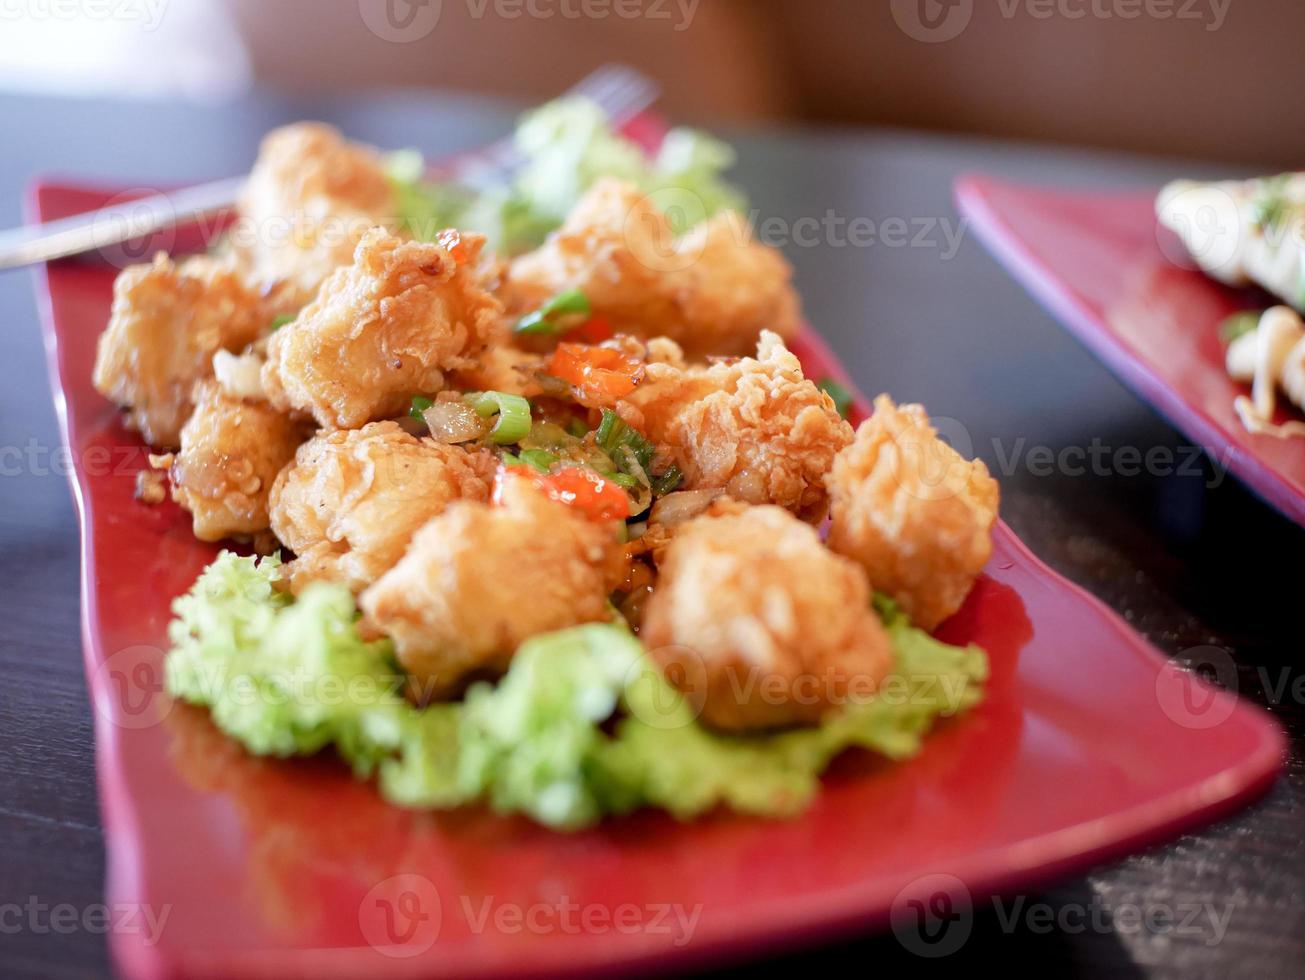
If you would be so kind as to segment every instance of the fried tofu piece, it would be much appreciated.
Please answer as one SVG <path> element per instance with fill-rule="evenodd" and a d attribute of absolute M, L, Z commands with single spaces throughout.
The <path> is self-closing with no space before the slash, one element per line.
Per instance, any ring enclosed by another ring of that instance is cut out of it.
<path fill-rule="evenodd" d="M 593 522 L 566 505 L 551 500 L 525 479 L 508 474 L 503 480 L 495 506 L 476 501 L 459 501 L 421 528 L 402 560 L 361 595 L 360 603 L 369 623 L 392 637 L 400 662 L 428 697 L 443 698 L 459 691 L 469 675 L 499 674 L 506 669 L 518 646 L 533 635 L 608 618 L 608 596 L 623 571 L 623 553 L 614 522 Z"/>
<path fill-rule="evenodd" d="M 246 282 L 231 263 L 200 255 L 175 263 L 161 252 L 152 262 L 124 269 L 116 278 L 110 323 L 99 339 L 93 382 L 98 391 L 128 410 L 128 421 L 156 448 L 176 448 L 181 428 L 192 408 L 191 394 L 195 381 L 211 375 L 213 354 L 218 350 L 238 351 L 253 341 L 270 322 L 259 291 Z"/>
<path fill-rule="evenodd" d="M 359 593 L 398 562 L 418 529 L 457 500 L 489 501 L 497 463 L 490 452 L 470 451 L 410 435 L 394 422 L 371 423 L 361 429 L 324 432 L 303 444 L 272 486 L 270 502 L 271 527 L 278 539 L 298 556 L 286 566 L 293 592 L 314 580 L 338 581 Z"/>
<path fill-rule="evenodd" d="M 325 124 L 306 122 L 282 127 L 267 134 L 238 204 L 239 217 L 228 238 L 252 278 L 280 288 L 291 311 L 311 301 L 323 281 L 336 269 L 349 264 L 364 233 L 375 226 L 393 226 L 398 206 L 379 151 L 347 140 L 335 129 Z"/>
<path fill-rule="evenodd" d="M 745 220 L 735 212 L 722 212 L 676 238 L 665 215 L 653 201 L 631 184 L 608 178 L 597 182 L 576 205 L 564 224 L 537 251 L 518 257 L 510 266 L 505 290 L 512 308 L 520 313 L 536 307 L 553 295 L 573 287 L 584 292 L 594 313 L 608 320 L 616 331 L 643 337 L 661 335 L 673 339 L 692 355 L 735 355 L 752 351 L 763 328 L 789 338 L 799 330 L 800 308 L 788 264 L 777 251 L 754 240 Z"/>
<path fill-rule="evenodd" d="M 360 240 L 352 264 L 331 274 L 314 301 L 270 338 L 262 376 L 263 387 L 274 406 L 310 413 L 323 428 L 351 428 L 406 412 L 413 395 L 438 393 L 445 385 L 446 372 L 473 367 L 502 310 L 497 300 L 479 286 L 474 266 L 484 238 L 447 233 L 441 244 L 407 241 L 374 228 Z"/>
<path fill-rule="evenodd" d="M 483 391 L 494 390 L 534 398 L 544 393 L 537 376 L 543 369 L 544 360 L 541 355 L 519 349 L 508 340 L 502 337 L 491 340 L 470 367 L 453 372 L 450 377 L 450 387 L 463 391 Z"/>
<path fill-rule="evenodd" d="M 250 402 L 230 396 L 211 378 L 197 385 L 194 410 L 180 433 L 180 451 L 166 458 L 169 465 L 173 499 L 192 515 L 194 535 L 201 540 L 214 541 L 229 537 L 255 536 L 269 529 L 268 498 L 275 480 L 308 434 L 304 424 L 262 402 Z"/>
<path fill-rule="evenodd" d="M 837 453 L 851 442 L 854 430 L 839 415 L 831 398 L 803 375 L 801 365 L 776 333 L 763 332 L 756 356 L 687 369 L 671 361 L 647 363 L 644 381 L 616 408 L 625 421 L 668 450 L 684 475 L 686 489 L 722 489 L 746 503 L 779 505 L 814 523 L 825 516 L 827 501 L 824 479 Z"/>
<path fill-rule="evenodd" d="M 719 508 L 678 528 L 668 546 L 652 596 L 646 604 L 641 638 L 670 681 L 684 691 L 709 725 L 731 731 L 817 723 L 828 711 L 869 698 L 893 664 L 890 639 L 872 608 L 866 575 L 856 564 L 825 549 L 815 529 L 777 506 Z"/>
<path fill-rule="evenodd" d="M 859 426 L 854 443 L 838 454 L 828 478 L 832 518 L 828 538 L 829 547 L 861 564 L 874 588 L 891 596 L 921 629 L 932 630 L 959 609 L 991 554 L 993 526 L 998 516 L 999 487 L 981 460 L 968 461 L 940 439 L 921 405 L 896 406 L 887 395 L 876 398 L 874 415 Z"/>

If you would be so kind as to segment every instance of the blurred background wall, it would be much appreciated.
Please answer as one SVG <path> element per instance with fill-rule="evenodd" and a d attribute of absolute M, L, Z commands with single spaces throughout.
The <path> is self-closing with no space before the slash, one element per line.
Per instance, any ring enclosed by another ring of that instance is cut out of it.
<path fill-rule="evenodd" d="M 395 86 L 470 89 L 532 102 L 549 96 L 604 61 L 626 61 L 657 77 L 666 92 L 665 107 L 676 118 L 696 122 L 774 120 L 893 125 L 1027 138 L 1289 166 L 1305 165 L 1305 101 L 1295 95 L 1305 73 L 1305 0 L 0 0 L 0 87 L 204 99 L 230 98 L 252 85 L 311 91 Z"/>

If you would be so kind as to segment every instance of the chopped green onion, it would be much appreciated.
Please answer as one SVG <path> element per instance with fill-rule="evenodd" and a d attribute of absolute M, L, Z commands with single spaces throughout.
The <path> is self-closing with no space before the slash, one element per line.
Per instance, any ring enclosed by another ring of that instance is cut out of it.
<path fill-rule="evenodd" d="M 846 418 L 855 400 L 854 395 L 842 384 L 832 378 L 826 378 L 818 383 L 818 388 L 830 396 L 840 417 Z"/>
<path fill-rule="evenodd" d="M 409 413 L 410 416 L 417 419 L 423 419 L 423 413 L 434 404 L 433 400 L 427 397 L 418 395 L 412 398 Z"/>
<path fill-rule="evenodd" d="M 517 456 L 508 452 L 504 452 L 499 455 L 499 460 L 502 465 L 506 467 L 514 467 L 523 465 L 523 461 Z"/>
<path fill-rule="evenodd" d="M 639 485 L 636 478 L 628 474 L 617 472 L 612 473 L 602 473 L 603 476 L 613 482 L 625 489 L 632 489 Z"/>
<path fill-rule="evenodd" d="M 582 421 L 578 419 L 572 419 L 567 427 L 567 432 L 571 435 L 577 438 L 582 438 L 588 433 L 588 429 Z"/>
<path fill-rule="evenodd" d="M 531 407 L 529 401 L 522 396 L 496 391 L 479 392 L 465 395 L 467 401 L 483 419 L 497 414 L 498 418 L 489 434 L 490 442 L 502 445 L 516 443 L 531 432 Z"/>
<path fill-rule="evenodd" d="M 576 319 L 589 316 L 590 304 L 584 292 L 578 289 L 569 289 L 555 295 L 536 310 L 520 318 L 514 328 L 517 333 L 540 335 L 549 335 L 561 332 L 571 327 Z"/>
<path fill-rule="evenodd" d="M 1271 232 L 1279 226 L 1288 213 L 1289 205 L 1285 192 L 1287 181 L 1286 176 L 1279 176 L 1263 180 L 1258 196 L 1252 203 L 1255 225 L 1264 231 Z"/>
<path fill-rule="evenodd" d="M 1262 313 L 1258 311 L 1241 311 L 1226 318 L 1219 327 L 1219 337 L 1226 344 L 1230 344 L 1240 337 L 1255 330 L 1262 317 Z"/>
<path fill-rule="evenodd" d="M 271 324 L 271 330 L 275 331 L 288 324 L 293 322 L 296 318 L 296 314 L 282 314 L 274 318 Z"/>
<path fill-rule="evenodd" d="M 663 496 L 672 492 L 683 482 L 683 473 L 673 465 L 662 474 L 653 478 L 652 483 L 652 489 L 655 496 Z"/>
<path fill-rule="evenodd" d="M 622 455 L 620 451 L 623 447 L 628 448 L 645 472 L 651 463 L 654 453 L 654 447 L 644 436 L 628 425 L 613 411 L 604 408 L 596 436 L 597 444 L 610 456 L 619 463 Z"/>
<path fill-rule="evenodd" d="M 553 465 L 557 463 L 558 457 L 548 451 L 540 449 L 523 449 L 519 454 L 520 461 L 544 473 L 549 473 Z"/>

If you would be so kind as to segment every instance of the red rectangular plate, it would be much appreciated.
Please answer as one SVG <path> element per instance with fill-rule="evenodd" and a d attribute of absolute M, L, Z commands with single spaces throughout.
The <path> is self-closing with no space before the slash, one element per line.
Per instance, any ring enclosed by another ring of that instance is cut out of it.
<path fill-rule="evenodd" d="M 144 906 L 167 918 L 156 937 L 140 929 L 112 933 L 114 959 L 125 976 L 583 975 L 699 964 L 893 924 L 905 944 L 918 941 L 913 901 L 939 889 L 954 904 L 1024 888 L 1162 840 L 1242 805 L 1269 786 L 1283 761 L 1284 738 L 1268 716 L 1174 667 L 1099 603 L 1047 570 L 1001 525 L 991 564 L 964 608 L 942 631 L 948 640 L 980 642 L 992 656 L 990 693 L 980 708 L 939 728 L 917 759 L 890 766 L 865 757 L 840 759 L 810 811 L 791 821 L 770 822 L 722 813 L 685 825 L 659 813 L 641 813 L 571 836 L 477 810 L 422 815 L 389 806 L 330 759 L 281 762 L 250 758 L 213 728 L 203 713 L 172 705 L 159 692 L 169 606 L 216 551 L 192 538 L 185 516 L 170 504 L 150 508 L 133 500 L 134 473 L 145 464 L 145 450 L 90 384 L 96 341 L 109 313 L 113 269 L 66 262 L 42 271 L 44 328 L 56 405 L 75 464 L 74 485 L 81 520 L 84 653 L 96 717 L 98 773 L 108 852 L 108 902 Z M 34 192 L 35 214 L 45 221 L 96 206 L 113 193 L 44 183 Z M 821 339 L 808 330 L 795 347 L 812 376 L 843 376 Z"/>
<path fill-rule="evenodd" d="M 1231 289 L 1197 271 L 1174 234 L 1158 224 L 1153 205 L 1159 189 L 1137 192 L 1084 192 L 1022 186 L 971 174 L 956 183 L 958 205 L 995 255 L 1073 334 L 1127 384 L 1265 500 L 1297 523 L 1305 524 L 1305 439 L 1250 434 L 1239 422 L 1233 407 L 1235 397 L 1249 390 L 1228 378 L 1217 327 L 1229 314 L 1245 308 L 1262 309 L 1276 301 L 1257 291 Z"/>

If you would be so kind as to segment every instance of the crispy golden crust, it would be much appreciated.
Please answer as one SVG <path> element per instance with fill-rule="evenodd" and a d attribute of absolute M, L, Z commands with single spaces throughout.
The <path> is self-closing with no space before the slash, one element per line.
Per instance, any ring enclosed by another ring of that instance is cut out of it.
<path fill-rule="evenodd" d="M 726 488 L 734 497 L 752 504 L 774 503 L 814 522 L 824 517 L 827 501 L 824 480 L 836 453 L 852 441 L 852 427 L 839 416 L 831 399 L 802 374 L 800 363 L 775 334 L 763 333 L 757 356 L 685 370 L 673 363 L 648 363 L 645 379 L 617 409 L 624 419 L 655 442 L 668 447 L 684 475 L 687 489 Z"/>
<path fill-rule="evenodd" d="M 372 226 L 392 226 L 397 209 L 394 194 L 376 149 L 347 142 L 335 128 L 319 123 L 301 123 L 274 130 L 264 138 L 258 157 L 239 201 L 240 218 L 228 236 L 236 253 L 252 278 L 281 287 L 291 310 L 308 303 L 331 271 L 350 263 L 357 243 Z"/>
<path fill-rule="evenodd" d="M 498 673 L 505 669 L 518 646 L 533 635 L 606 618 L 608 595 L 622 569 L 622 551 L 613 525 L 589 522 L 567 506 L 551 501 L 524 480 L 508 475 L 501 488 L 499 505 L 466 501 L 454 504 L 420 530 L 402 560 L 361 596 L 361 606 L 370 623 L 393 637 L 399 660 L 430 698 L 455 694 L 470 673 Z"/>
<path fill-rule="evenodd" d="M 151 445 L 167 449 L 177 447 L 181 429 L 192 408 L 191 393 L 195 381 L 212 374 L 211 357 L 218 350 L 237 351 L 253 341 L 268 324 L 269 314 L 257 290 L 248 285 L 232 264 L 206 257 L 192 257 L 177 264 L 161 252 L 151 264 L 128 267 L 116 278 L 110 323 L 99 339 L 93 382 L 98 391 L 129 410 L 128 419 Z"/>
<path fill-rule="evenodd" d="M 360 241 L 352 264 L 333 273 L 314 300 L 296 319 L 272 335 L 261 380 L 270 400 L 279 407 L 309 412 L 324 428 L 355 428 L 367 422 L 403 414 L 415 394 L 433 394 L 444 388 L 446 371 L 472 368 L 501 311 L 498 302 L 478 286 L 473 267 L 483 239 L 476 236 L 461 237 L 462 263 L 441 245 L 406 241 L 374 228 Z"/>
<path fill-rule="evenodd" d="M 209 379 L 197 385 L 194 410 L 180 433 L 181 450 L 169 460 L 173 499 L 192 514 L 195 537 L 212 542 L 226 537 L 254 535 L 269 529 L 268 497 L 275 479 L 307 435 L 306 427 L 263 402 L 248 402 L 226 395 L 215 381 Z"/>
<path fill-rule="evenodd" d="M 531 309 L 555 293 L 574 287 L 584 291 L 594 312 L 608 320 L 617 331 L 640 336 L 666 335 L 694 355 L 734 355 L 752 350 L 762 329 L 770 329 L 788 338 L 797 332 L 800 318 L 799 302 L 791 284 L 791 269 L 779 253 L 753 239 L 745 221 L 735 213 L 721 213 L 676 239 L 663 212 L 634 186 L 610 178 L 596 183 L 577 204 L 562 227 L 539 249 L 513 261 L 505 288 L 510 306 L 519 311 Z"/>
<path fill-rule="evenodd" d="M 394 422 L 378 422 L 357 430 L 340 430 L 320 434 L 302 446 L 276 480 L 271 493 L 271 527 L 279 540 L 298 555 L 287 567 L 292 589 L 298 593 L 309 581 L 321 579 L 343 582 L 357 593 L 398 563 L 417 529 L 456 500 L 488 501 L 496 464 L 490 453 L 440 444 L 408 434 Z"/>
<path fill-rule="evenodd" d="M 541 355 L 519 349 L 502 336 L 495 336 L 469 367 L 455 371 L 450 375 L 450 387 L 464 391 L 480 391 L 495 390 L 531 398 L 537 397 L 543 392 L 537 377 L 542 368 L 544 359 Z"/>
<path fill-rule="evenodd" d="M 667 549 L 657 585 L 646 606 L 642 640 L 670 679 L 692 695 L 706 722 L 720 729 L 741 730 L 817 722 L 830 709 L 869 696 L 892 664 L 890 640 L 872 609 L 865 575 L 857 565 L 826 550 L 814 529 L 778 507 L 722 507 L 677 529 Z"/>
<path fill-rule="evenodd" d="M 854 443 L 839 454 L 828 477 L 832 517 L 828 546 L 863 565 L 874 588 L 892 596 L 920 627 L 931 630 L 959 609 L 992 551 L 991 531 L 998 513 L 999 487 L 981 460 L 967 461 L 939 438 L 920 405 L 897 406 L 883 394 L 876 399 L 874 415 L 859 426 Z"/>

